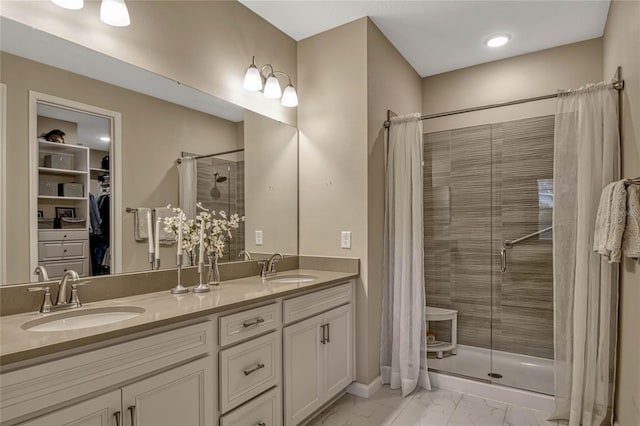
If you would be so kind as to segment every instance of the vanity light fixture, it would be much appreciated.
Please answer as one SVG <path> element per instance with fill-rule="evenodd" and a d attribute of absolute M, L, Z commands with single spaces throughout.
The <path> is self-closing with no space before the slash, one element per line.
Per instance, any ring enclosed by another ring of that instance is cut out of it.
<path fill-rule="evenodd" d="M 292 85 L 290 76 L 283 72 L 274 70 L 271 64 L 264 64 L 259 70 L 256 65 L 254 56 L 251 64 L 246 71 L 243 86 L 245 90 L 252 91 L 263 91 L 264 96 L 269 99 L 281 99 L 281 104 L 286 107 L 294 107 L 298 105 L 298 97 L 294 86 Z M 283 92 L 276 76 L 278 74 L 283 75 L 288 78 L 288 83 Z M 265 68 L 267 68 L 268 73 L 265 74 Z"/>
<path fill-rule="evenodd" d="M 503 33 L 499 34 L 495 34 L 490 36 L 485 42 L 486 45 L 491 48 L 500 47 L 504 45 L 510 41 L 511 37 L 511 35 L 506 33 Z"/>
<path fill-rule="evenodd" d="M 83 8 L 84 4 L 84 0 L 51 0 L 52 2 L 53 3 L 60 7 L 67 9 L 74 10 L 78 10 Z"/>
<path fill-rule="evenodd" d="M 130 19 L 127 6 L 124 0 L 102 0 L 100 11 L 100 20 L 109 25 L 119 27 L 125 27 L 130 25 Z"/>

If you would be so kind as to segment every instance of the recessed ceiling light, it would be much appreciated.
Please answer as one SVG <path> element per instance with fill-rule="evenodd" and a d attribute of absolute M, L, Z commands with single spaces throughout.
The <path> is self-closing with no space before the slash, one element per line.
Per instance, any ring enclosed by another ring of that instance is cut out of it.
<path fill-rule="evenodd" d="M 511 35 L 507 34 L 496 34 L 491 36 L 487 39 L 485 43 L 488 47 L 492 47 L 493 48 L 502 46 L 509 42 Z"/>
<path fill-rule="evenodd" d="M 100 137 L 99 139 L 104 142 L 110 142 L 111 140 L 111 138 L 107 136 L 102 136 L 104 137 Z"/>

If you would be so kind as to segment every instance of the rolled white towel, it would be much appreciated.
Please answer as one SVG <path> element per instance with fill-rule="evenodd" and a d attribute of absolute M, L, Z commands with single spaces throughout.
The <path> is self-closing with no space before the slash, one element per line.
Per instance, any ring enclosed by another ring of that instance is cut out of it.
<path fill-rule="evenodd" d="M 608 239 L 611 217 L 610 215 L 611 211 L 611 202 L 613 189 L 615 182 L 609 183 L 611 184 L 606 185 L 601 194 L 595 223 L 594 236 L 594 241 L 593 250 L 602 255 L 608 257 L 609 253 L 606 248 L 606 244 Z"/>
<path fill-rule="evenodd" d="M 636 259 L 640 258 L 640 187 L 637 185 L 630 184 L 627 189 L 627 219 L 622 241 L 622 249 L 625 256 Z"/>
<path fill-rule="evenodd" d="M 165 225 L 164 222 L 164 218 L 168 217 L 177 216 L 170 208 L 164 207 L 156 207 L 154 210 L 156 219 L 161 219 L 160 233 L 159 240 L 161 245 L 171 245 L 176 243 L 176 236 L 172 233 L 164 230 Z M 155 237 L 158 238 L 158 236 Z"/>
<path fill-rule="evenodd" d="M 609 263 L 618 263 L 621 261 L 622 249 L 622 241 L 625 228 L 627 208 L 627 193 L 624 181 L 622 180 L 615 183 L 612 191 L 611 208 L 611 215 L 610 224 L 606 246 L 606 249 L 609 253 Z"/>
<path fill-rule="evenodd" d="M 149 216 L 151 212 L 151 208 L 137 208 L 135 212 L 134 219 L 134 237 L 136 241 L 147 241 L 149 236 L 148 233 L 148 228 L 147 221 Z"/>

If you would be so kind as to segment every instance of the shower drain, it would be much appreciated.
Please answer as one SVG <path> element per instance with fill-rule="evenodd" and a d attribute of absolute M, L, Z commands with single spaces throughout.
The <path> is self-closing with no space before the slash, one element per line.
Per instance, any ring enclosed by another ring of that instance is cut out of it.
<path fill-rule="evenodd" d="M 499 373 L 495 373 L 491 372 L 492 373 L 488 373 L 488 375 L 489 377 L 499 379 L 504 377 L 500 374 Z"/>

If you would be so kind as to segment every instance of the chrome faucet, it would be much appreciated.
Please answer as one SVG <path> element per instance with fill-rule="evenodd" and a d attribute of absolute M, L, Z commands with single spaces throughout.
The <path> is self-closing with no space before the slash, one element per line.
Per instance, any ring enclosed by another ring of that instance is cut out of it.
<path fill-rule="evenodd" d="M 79 282 L 79 277 L 76 271 L 71 270 L 67 270 L 63 275 L 60 282 L 59 287 L 58 297 L 57 301 L 56 306 L 60 306 L 68 304 L 66 300 L 67 287 L 69 279 L 73 282 Z"/>
<path fill-rule="evenodd" d="M 27 289 L 29 292 L 42 291 L 44 292 L 44 297 L 40 312 L 45 313 L 81 307 L 82 305 L 78 296 L 78 285 L 87 285 L 90 281 L 80 283 L 78 274 L 72 270 L 68 270 L 63 275 L 59 284 L 58 298 L 56 304 L 52 304 L 50 287 L 31 287 Z M 67 286 L 70 281 L 72 287 L 70 299 L 69 301 L 66 300 Z"/>
<path fill-rule="evenodd" d="M 243 250 L 240 251 L 237 257 L 239 258 L 243 256 L 244 260 L 250 261 L 252 260 L 251 255 L 248 251 L 243 249 Z"/>
<path fill-rule="evenodd" d="M 265 277 L 272 276 L 276 274 L 275 265 L 276 262 L 284 259 L 284 256 L 280 253 L 274 253 L 266 262 L 262 262 L 262 266 L 261 277 Z"/>
<path fill-rule="evenodd" d="M 44 282 L 49 281 L 48 273 L 46 267 L 42 265 L 38 265 L 35 269 L 33 273 L 38 275 L 38 281 L 40 282 Z"/>

